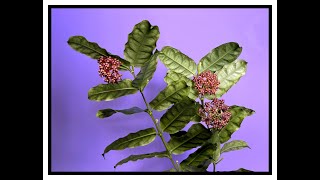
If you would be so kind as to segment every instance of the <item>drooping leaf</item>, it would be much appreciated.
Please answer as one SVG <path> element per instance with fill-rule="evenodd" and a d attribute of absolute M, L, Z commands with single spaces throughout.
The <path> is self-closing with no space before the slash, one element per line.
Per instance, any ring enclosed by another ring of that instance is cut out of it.
<path fill-rule="evenodd" d="M 230 42 L 221 45 L 211 50 L 211 52 L 209 53 L 200 60 L 198 66 L 198 72 L 199 74 L 207 70 L 210 70 L 214 72 L 220 70 L 223 66 L 232 62 L 237 59 L 241 52 L 242 52 L 242 48 L 236 43 L 234 42 Z"/>
<path fill-rule="evenodd" d="M 208 140 L 211 136 L 211 132 L 201 124 L 199 123 L 191 126 L 186 134 L 176 138 L 174 137 L 172 137 L 168 144 L 169 149 L 172 154 L 181 154 L 186 151 L 201 145 Z"/>
<path fill-rule="evenodd" d="M 157 152 L 145 154 L 134 155 L 130 155 L 130 156 L 124 159 L 123 159 L 117 163 L 114 167 L 115 168 L 119 165 L 121 165 L 130 161 L 134 161 L 141 160 L 147 158 L 154 158 L 152 157 L 163 158 L 168 157 L 168 155 L 166 151 L 162 151 L 164 152 Z"/>
<path fill-rule="evenodd" d="M 143 66 L 145 62 L 147 62 L 150 58 L 154 49 L 155 49 L 156 45 L 156 43 L 160 35 L 159 29 L 158 26 L 152 26 L 147 20 L 143 20 L 143 21 L 135 25 L 132 32 L 128 35 L 128 41 L 125 45 L 124 56 L 125 54 L 125 59 L 129 61 L 133 66 L 139 67 Z"/>
<path fill-rule="evenodd" d="M 121 61 L 122 65 L 121 63 L 120 69 L 124 70 L 128 70 L 128 68 L 130 65 L 131 64 L 127 61 L 118 56 L 114 55 L 109 52 L 108 52 L 103 48 L 100 47 L 97 43 L 88 41 L 85 37 L 81 36 L 71 36 L 68 41 L 68 43 L 73 49 L 90 57 L 96 60 L 100 58 L 102 56 L 110 56 L 116 58 Z"/>
<path fill-rule="evenodd" d="M 127 95 L 136 93 L 139 90 L 132 86 L 132 82 L 130 79 L 126 79 L 114 84 L 101 84 L 90 89 L 88 93 L 88 96 L 89 100 L 102 101 L 102 100 L 107 101 L 109 101 L 115 99 L 119 97 L 125 96 Z"/>
<path fill-rule="evenodd" d="M 158 111 L 162 111 L 162 110 L 166 109 L 172 105 L 170 104 L 176 103 L 182 100 L 187 96 L 189 88 L 188 90 L 188 88 L 185 81 L 180 81 L 173 84 L 171 84 L 169 85 L 156 96 L 150 103 L 151 108 Z"/>
<path fill-rule="evenodd" d="M 141 130 L 137 132 L 128 134 L 127 136 L 120 138 L 109 145 L 105 148 L 103 155 L 111 150 L 122 150 L 126 148 L 133 148 L 139 146 L 144 146 L 150 143 L 155 140 L 156 134 L 156 130 L 153 128 L 149 128 L 147 129 Z"/>
<path fill-rule="evenodd" d="M 233 151 L 238 150 L 245 148 L 249 148 L 250 150 L 250 148 L 245 141 L 239 140 L 235 140 L 230 142 L 225 143 L 223 147 L 221 149 L 221 154 L 225 152 Z"/>
<path fill-rule="evenodd" d="M 186 82 L 187 86 L 189 86 L 189 90 L 188 97 L 191 99 L 196 100 L 198 97 L 198 93 L 194 86 L 194 82 L 190 79 L 185 76 L 170 70 L 169 70 L 166 75 L 164 79 L 164 80 L 168 85 L 171 84 L 175 83 L 182 80 Z"/>
<path fill-rule="evenodd" d="M 166 47 L 163 47 L 160 54 L 159 53 L 159 58 L 164 65 L 169 69 L 174 72 L 181 74 L 187 77 L 191 77 L 195 75 L 196 73 L 196 63 L 190 58 L 176 49 L 169 46 L 164 46 Z"/>
<path fill-rule="evenodd" d="M 219 81 L 220 82 L 218 90 L 216 92 L 215 97 L 219 98 L 220 97 L 228 91 L 232 86 L 238 82 L 243 75 L 245 75 L 246 72 L 247 62 L 243 60 L 236 60 L 231 63 L 226 65 L 216 73 Z M 214 95 L 210 95 L 212 96 L 206 96 L 207 99 L 213 99 Z"/>
<path fill-rule="evenodd" d="M 230 139 L 232 134 L 239 129 L 242 122 L 245 117 L 252 115 L 255 111 L 251 109 L 246 108 L 241 106 L 237 106 L 233 105 L 235 106 L 231 106 L 229 110 L 231 113 L 232 114 L 230 119 L 227 125 L 222 129 L 221 130 L 219 134 L 220 138 L 220 142 L 222 143 L 226 142 Z"/>
<path fill-rule="evenodd" d="M 176 138 L 186 134 L 187 132 L 183 130 L 184 131 L 178 131 L 177 133 L 171 134 L 170 135 L 171 138 Z"/>
<path fill-rule="evenodd" d="M 200 104 L 194 101 L 187 98 L 187 99 L 175 104 L 161 117 L 160 122 L 160 126 L 162 130 L 171 134 L 175 133 L 184 128 L 189 122 L 195 118 L 197 118 L 195 116 L 197 113 L 200 106 Z"/>
<path fill-rule="evenodd" d="M 212 160 L 212 155 L 214 151 L 216 148 L 217 147 L 210 143 L 207 143 L 205 144 L 193 153 L 191 154 L 179 164 L 183 168 L 187 166 L 201 167 L 202 168 L 207 169 L 210 164 L 211 163 L 207 163 L 205 168 L 204 166 L 205 162 L 209 161 L 207 160 Z"/>
<path fill-rule="evenodd" d="M 158 52 L 157 52 L 151 56 L 150 60 L 149 60 L 146 62 L 144 64 L 141 68 L 140 72 L 139 72 L 134 80 L 133 79 L 132 86 L 133 86 L 139 89 L 143 90 L 145 87 L 149 82 L 152 78 L 154 74 L 155 70 L 156 72 L 157 60 Z"/>
<path fill-rule="evenodd" d="M 109 117 L 118 112 L 128 115 L 129 115 L 133 114 L 138 113 L 146 111 L 138 107 L 132 107 L 132 108 L 120 110 L 107 109 L 99 110 L 96 115 L 96 116 L 100 118 L 104 118 Z"/>

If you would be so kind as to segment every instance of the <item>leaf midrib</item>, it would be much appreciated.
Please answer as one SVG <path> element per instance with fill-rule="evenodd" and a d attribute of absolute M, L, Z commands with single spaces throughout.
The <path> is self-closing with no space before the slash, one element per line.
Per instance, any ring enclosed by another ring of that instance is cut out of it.
<path fill-rule="evenodd" d="M 75 44 L 80 45 L 89 49 L 96 52 L 97 53 L 104 56 L 108 56 L 109 55 L 100 52 L 86 45 L 72 41 L 70 42 Z M 89 41 L 86 42 L 91 43 Z M 100 49 L 104 49 L 102 48 L 100 47 Z"/>
<path fill-rule="evenodd" d="M 165 131 L 165 129 L 173 123 L 185 110 L 189 108 L 187 105 L 186 108 L 185 108 L 180 112 L 179 112 L 177 116 L 175 116 L 171 122 L 169 119 L 170 122 L 167 126 L 166 125 L 164 129 L 163 127 L 163 131 Z"/>
<path fill-rule="evenodd" d="M 136 90 L 136 88 L 132 87 L 128 88 L 115 89 L 107 91 L 103 91 L 96 93 L 91 94 L 91 96 L 100 94 L 105 93 L 117 91 L 122 90 L 126 90 L 131 89 Z"/>
<path fill-rule="evenodd" d="M 190 138 L 185 141 L 184 141 L 173 149 L 169 151 L 172 152 L 173 152 L 182 145 L 191 140 L 204 131 L 200 131 L 200 132 L 196 134 Z"/>
<path fill-rule="evenodd" d="M 191 71 L 186 67 L 182 64 L 179 63 L 173 59 L 163 52 L 162 51 L 163 54 L 174 62 L 180 65 L 185 69 L 191 73 L 193 75 L 194 75 L 196 74 Z M 180 52 L 182 56 L 183 56 L 181 52 Z M 187 60 L 190 61 L 190 59 Z M 170 49 L 169 48 L 169 50 L 170 50 Z M 175 53 L 174 52 L 174 54 L 175 54 Z"/>
<path fill-rule="evenodd" d="M 154 130 L 153 132 L 148 134 L 144 135 L 134 138 L 128 140 L 117 145 L 117 147 L 118 147 L 124 144 L 138 139 L 153 135 L 156 135 L 156 133 Z"/>
<path fill-rule="evenodd" d="M 200 153 L 196 154 L 195 157 L 191 159 L 190 163 L 187 163 L 187 165 L 189 165 L 199 156 L 209 148 L 211 147 L 209 146 L 207 146 L 207 147 L 203 149 Z"/>
<path fill-rule="evenodd" d="M 159 100 L 156 106 L 153 107 L 155 108 L 161 105 L 163 101 L 167 99 L 173 95 L 174 94 L 180 91 L 180 90 L 185 88 L 185 87 L 181 88 L 179 90 L 175 91 L 171 94 L 169 96 L 165 96 L 165 98 L 160 101 Z M 174 86 L 173 84 L 172 86 Z"/>
<path fill-rule="evenodd" d="M 226 150 L 230 150 L 231 148 L 231 150 L 235 148 L 235 149 L 243 147 L 244 147 L 244 148 L 249 146 L 246 145 L 240 145 L 236 146 L 230 147 L 228 149 L 228 147 L 224 149 L 222 147 L 221 154 L 225 152 L 229 152 Z"/>

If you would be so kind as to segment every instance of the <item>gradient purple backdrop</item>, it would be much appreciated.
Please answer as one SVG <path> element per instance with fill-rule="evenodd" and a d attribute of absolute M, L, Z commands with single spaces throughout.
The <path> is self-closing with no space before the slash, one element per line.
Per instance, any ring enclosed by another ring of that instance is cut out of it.
<path fill-rule="evenodd" d="M 114 171 L 113 166 L 122 159 L 132 154 L 145 153 L 164 150 L 163 144 L 159 138 L 147 146 L 119 151 L 110 151 L 105 157 L 105 161 L 101 155 L 105 147 L 113 141 L 130 133 L 154 126 L 147 113 L 142 113 L 129 116 L 121 114 L 116 114 L 107 119 L 99 119 L 95 115 L 98 110 L 105 108 L 121 109 L 136 106 L 144 108 L 145 106 L 139 93 L 133 95 L 122 97 L 110 102 L 99 102 L 89 101 L 87 95 L 89 88 L 104 82 L 99 76 L 97 62 L 86 56 L 75 51 L 68 46 L 67 41 L 70 36 L 79 35 L 85 36 L 89 40 L 97 43 L 112 53 L 122 56 L 128 33 L 132 31 L 133 26 L 143 20 L 148 19 L 152 25 L 158 25 L 160 30 L 160 37 L 157 44 L 158 49 L 168 45 L 178 49 L 197 62 L 213 48 L 221 44 L 232 41 L 237 42 L 244 48 L 239 58 L 248 61 L 247 74 L 223 96 L 228 105 L 240 105 L 253 109 L 257 112 L 244 120 L 240 129 L 234 133 L 231 140 L 241 139 L 246 141 L 251 148 L 223 154 L 224 159 L 217 165 L 217 170 L 234 170 L 241 167 L 255 171 L 268 171 L 269 162 L 268 129 L 269 122 L 268 103 L 268 45 L 268 9 L 138 9 L 89 9 L 52 9 L 52 55 L 51 59 L 52 77 L 52 105 L 52 118 L 51 122 L 52 134 L 52 171 Z M 163 158 L 154 158 L 129 163 L 119 166 L 115 171 L 162 171 L 172 167 L 170 160 Z M 166 85 L 163 79 L 166 73 L 166 67 L 159 61 L 155 74 L 145 90 L 146 99 L 150 102 Z M 180 162 L 196 149 L 192 149 L 181 155 L 174 155 L 174 159 Z M 164 112 L 155 112 L 155 117 L 159 119 Z M 128 72 L 123 77 L 131 78 Z M 170 140 L 167 134 L 165 139 Z M 209 171 L 213 170 L 210 164 Z"/>

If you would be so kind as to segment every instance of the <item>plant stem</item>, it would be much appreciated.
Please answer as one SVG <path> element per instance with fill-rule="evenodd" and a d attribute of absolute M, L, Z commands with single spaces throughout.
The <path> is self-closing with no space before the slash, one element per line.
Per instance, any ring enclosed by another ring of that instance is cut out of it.
<path fill-rule="evenodd" d="M 148 102 L 147 102 L 145 97 L 141 89 L 139 89 L 140 93 L 141 94 L 145 104 L 148 110 L 147 112 L 151 118 L 156 128 L 158 133 L 157 133 L 160 138 L 161 138 L 162 142 L 166 149 L 168 156 L 168 157 L 172 163 L 174 167 L 177 171 L 180 171 L 179 165 L 176 163 L 174 161 L 170 152 L 167 144 L 164 138 L 162 132 L 163 134 L 162 130 L 157 123 L 157 122 L 154 116 L 153 117 L 152 109 L 150 107 Z M 132 71 L 131 69 L 131 73 L 135 79 L 135 77 L 136 77 L 134 73 L 134 68 Z"/>
<path fill-rule="evenodd" d="M 213 163 L 213 172 L 216 172 L 216 165 L 217 164 Z"/>
<path fill-rule="evenodd" d="M 204 109 L 204 98 L 202 97 L 200 97 L 201 105 L 202 109 Z M 209 129 L 209 127 L 206 123 L 207 129 Z"/>

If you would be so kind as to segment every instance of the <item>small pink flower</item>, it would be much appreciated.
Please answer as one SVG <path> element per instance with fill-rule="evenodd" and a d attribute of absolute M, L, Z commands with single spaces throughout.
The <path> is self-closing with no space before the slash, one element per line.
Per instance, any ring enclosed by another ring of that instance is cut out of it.
<path fill-rule="evenodd" d="M 210 71 L 206 71 L 194 77 L 193 82 L 194 80 L 195 86 L 195 87 L 198 91 L 201 96 L 203 96 L 206 94 L 212 95 L 213 94 L 218 90 L 218 85 L 219 87 L 220 82 L 219 82 L 216 74 Z"/>
<path fill-rule="evenodd" d="M 216 98 L 215 98 L 210 102 L 206 102 L 204 106 L 204 108 L 200 108 L 199 111 L 199 113 L 202 119 L 207 125 L 210 128 L 218 129 L 219 130 L 223 128 L 223 127 L 227 125 L 231 117 L 231 112 L 228 111 L 230 107 L 224 104 L 224 100 L 220 100 Z"/>
<path fill-rule="evenodd" d="M 116 83 L 121 80 L 121 76 L 122 76 L 119 72 L 119 68 L 121 64 L 121 62 L 117 59 L 110 56 L 106 57 L 102 56 L 98 59 L 99 66 L 99 70 L 98 70 L 100 77 L 103 77 L 105 82 L 110 83 Z"/>

